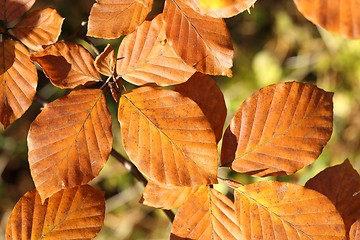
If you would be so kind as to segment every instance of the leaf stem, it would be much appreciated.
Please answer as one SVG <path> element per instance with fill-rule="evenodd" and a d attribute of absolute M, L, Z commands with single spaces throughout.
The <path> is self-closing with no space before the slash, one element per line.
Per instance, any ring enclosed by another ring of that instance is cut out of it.
<path fill-rule="evenodd" d="M 225 184 L 229 187 L 233 189 L 237 189 L 239 187 L 244 185 L 240 183 L 233 180 L 228 179 L 224 179 L 220 177 L 218 177 L 218 181 L 219 180 Z"/>

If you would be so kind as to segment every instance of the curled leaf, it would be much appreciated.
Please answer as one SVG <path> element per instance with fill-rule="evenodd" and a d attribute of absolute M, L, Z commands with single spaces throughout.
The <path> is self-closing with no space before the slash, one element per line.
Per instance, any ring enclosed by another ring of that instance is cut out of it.
<path fill-rule="evenodd" d="M 95 67 L 97 70 L 97 71 L 106 76 L 111 76 L 113 75 L 116 63 L 116 60 L 114 54 L 114 48 L 109 44 L 107 44 L 107 45 L 103 52 L 99 54 L 96 58 L 94 62 Z"/>

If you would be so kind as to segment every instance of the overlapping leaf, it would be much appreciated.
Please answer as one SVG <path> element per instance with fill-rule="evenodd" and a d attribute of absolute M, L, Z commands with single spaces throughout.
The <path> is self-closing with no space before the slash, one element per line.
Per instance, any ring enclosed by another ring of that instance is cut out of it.
<path fill-rule="evenodd" d="M 61 31 L 61 27 L 64 20 L 57 12 L 55 9 L 47 8 L 46 9 L 38 10 L 33 12 L 28 15 L 17 24 L 11 29 L 11 33 L 24 44 L 29 48 L 33 50 L 37 51 L 41 50 L 43 45 L 48 45 L 53 43 L 57 41 Z"/>
<path fill-rule="evenodd" d="M 28 156 L 32 177 L 36 187 L 43 201 L 50 196 L 59 190 L 85 184 L 98 175 L 108 158 L 112 147 L 111 116 L 107 108 L 104 95 L 100 90 L 94 89 L 73 91 L 68 95 L 58 99 L 53 102 L 48 104 L 33 122 L 30 127 L 28 138 L 29 158 Z"/>
<path fill-rule="evenodd" d="M 38 80 L 37 75 L 36 68 L 30 59 L 28 50 L 21 44 L 12 40 L 5 40 L 0 43 L 0 87 L 0 122 L 6 127 L 23 115 L 24 112 L 29 108 L 36 93 L 37 81 Z"/>
<path fill-rule="evenodd" d="M 268 86 L 258 91 L 245 101 L 235 115 L 225 133 L 222 147 L 221 160 L 223 166 L 229 166 L 234 170 L 240 172 L 248 173 L 259 176 L 291 174 L 315 161 L 330 137 L 332 132 L 333 109 L 332 98 L 333 94 L 324 91 L 311 84 L 292 82 L 288 82 Z"/>
<path fill-rule="evenodd" d="M 45 48 L 44 50 L 36 52 L 31 55 L 31 60 L 38 62 L 51 82 L 56 86 L 60 88 L 74 88 L 78 86 L 93 82 L 101 81 L 100 75 L 94 67 L 94 60 L 91 54 L 82 46 L 78 44 L 67 42 L 59 42 Z"/>
<path fill-rule="evenodd" d="M 116 60 L 114 54 L 114 48 L 109 44 L 108 44 L 102 53 L 99 54 L 96 58 L 94 62 L 95 67 L 97 70 L 97 71 L 106 76 L 112 76 L 114 72 L 116 64 Z"/>
<path fill-rule="evenodd" d="M 360 191 L 360 176 L 358 172 L 353 168 L 349 160 L 345 160 L 342 164 L 330 167 L 321 172 L 313 178 L 306 183 L 305 187 L 315 190 L 323 194 L 329 198 L 342 216 L 345 224 L 346 230 L 349 231 L 352 224 L 357 221 L 360 217 L 360 194 L 356 194 Z"/>
<path fill-rule="evenodd" d="M 232 41 L 224 20 L 210 17 L 202 15 L 196 12 L 184 3 L 178 0 L 166 0 L 164 10 L 164 16 L 166 35 L 170 44 L 177 54 L 189 65 L 195 67 L 197 71 L 212 75 L 222 75 L 231 76 L 231 71 L 233 55 Z"/>
<path fill-rule="evenodd" d="M 360 240 L 360 218 L 359 220 L 355 222 L 352 226 L 350 230 L 349 237 L 350 240 Z"/>
<path fill-rule="evenodd" d="M 189 186 L 217 183 L 217 148 L 214 134 L 211 128 L 210 124 L 197 104 L 188 98 L 183 96 L 176 92 L 169 90 L 159 90 L 149 87 L 142 87 L 135 90 L 123 94 L 120 101 L 118 116 L 121 126 L 121 133 L 124 147 L 132 162 L 137 166 L 140 171 L 151 179 L 163 184 L 168 184 L 178 186 Z"/>
<path fill-rule="evenodd" d="M 101 38 L 116 38 L 124 34 L 128 34 L 132 32 L 143 22 L 150 11 L 152 10 L 153 0 L 124 0 L 120 1 L 112 0 L 97 0 L 93 6 L 89 15 L 88 30 L 87 35 L 89 36 Z"/>
<path fill-rule="evenodd" d="M 244 239 L 239 227 L 236 222 L 234 203 L 221 193 L 207 186 L 202 188 L 201 188 L 195 193 L 181 206 L 176 214 L 173 224 L 172 230 L 171 239 L 205 239 L 203 240 L 226 239 L 228 240 L 235 239 L 239 240 Z"/>
<path fill-rule="evenodd" d="M 199 186 L 185 187 L 187 186 L 173 186 L 161 184 L 151 181 L 146 185 L 143 194 L 142 199 L 142 203 L 145 205 L 151 206 L 156 208 L 169 209 L 179 208 L 188 198 L 188 197 L 199 189 Z"/>
<path fill-rule="evenodd" d="M 7 225 L 6 232 L 6 240 L 21 239 L 87 239 L 94 238 L 98 233 L 104 224 L 105 204 L 104 194 L 87 185 L 79 187 L 63 190 L 55 194 L 42 205 L 40 196 L 36 190 L 27 193 L 18 201 L 13 210 Z"/>
<path fill-rule="evenodd" d="M 119 48 L 118 55 L 117 73 L 130 82 L 137 85 L 142 85 L 148 83 L 155 83 L 160 86 L 172 85 L 184 82 L 190 78 L 195 73 L 195 69 L 185 64 L 181 58 L 177 55 L 167 42 L 165 34 L 165 30 L 163 26 L 162 15 L 159 15 L 151 21 L 146 21 L 134 32 L 124 38 Z"/>
<path fill-rule="evenodd" d="M 348 0 L 343 1 L 333 0 L 316 0 L 312 1 L 304 0 L 294 0 L 295 3 L 298 9 L 307 19 L 316 24 L 326 29 L 331 32 L 350 38 L 360 38 L 360 16 L 358 13 L 358 9 L 360 9 L 360 1 Z"/>
<path fill-rule="evenodd" d="M 0 3 L 0 20 L 3 20 L 7 22 L 11 22 L 19 18 L 20 17 L 27 11 L 32 7 L 36 0 L 1 0 Z"/>
<path fill-rule="evenodd" d="M 330 201 L 323 195 L 315 191 L 290 183 L 284 183 L 273 181 L 264 181 L 240 187 L 235 190 L 235 204 L 236 216 L 240 227 L 246 239 L 274 239 L 278 240 L 287 239 L 311 239 L 315 240 L 334 239 L 345 239 L 346 234 L 343 221 L 340 215 Z"/>

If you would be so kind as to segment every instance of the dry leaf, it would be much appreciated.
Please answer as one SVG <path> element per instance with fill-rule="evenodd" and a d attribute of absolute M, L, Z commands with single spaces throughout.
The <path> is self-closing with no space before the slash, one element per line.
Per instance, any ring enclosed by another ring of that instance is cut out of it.
<path fill-rule="evenodd" d="M 11 22 L 19 18 L 20 17 L 27 11 L 32 7 L 36 0 L 0 0 L 0 20 L 4 20 L 6 22 Z"/>
<path fill-rule="evenodd" d="M 116 63 L 116 60 L 114 54 L 114 48 L 109 44 L 107 44 L 107 45 L 103 52 L 99 54 L 96 58 L 94 62 L 95 67 L 97 70 L 97 71 L 106 76 L 111 76 L 113 75 Z"/>
<path fill-rule="evenodd" d="M 360 219 L 356 221 L 351 227 L 349 235 L 349 239 L 352 240 L 360 240 Z"/>
<path fill-rule="evenodd" d="M 315 161 L 331 136 L 333 121 L 333 107 L 332 98 L 333 94 L 324 91 L 311 84 L 294 82 L 288 82 L 268 86 L 256 92 L 242 104 L 240 108 L 236 113 L 225 133 L 223 141 L 221 156 L 221 162 L 223 166 L 230 166 L 234 171 L 260 176 L 292 174 Z"/>
<path fill-rule="evenodd" d="M 43 201 L 50 196 L 59 190 L 85 184 L 98 175 L 108 158 L 112 147 L 111 119 L 111 115 L 107 108 L 104 95 L 101 90 L 95 89 L 73 91 L 68 95 L 49 103 L 31 124 L 28 137 L 29 161 L 31 173 L 36 187 Z"/>

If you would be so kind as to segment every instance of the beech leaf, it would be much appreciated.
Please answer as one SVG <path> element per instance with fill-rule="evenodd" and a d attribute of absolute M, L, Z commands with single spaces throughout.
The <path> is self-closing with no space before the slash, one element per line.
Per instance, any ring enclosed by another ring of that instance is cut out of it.
<path fill-rule="evenodd" d="M 45 48 L 45 49 L 31 54 L 31 59 L 39 63 L 39 64 L 43 69 L 46 75 L 54 85 L 60 88 L 74 88 L 80 85 L 90 84 L 91 83 L 101 81 L 101 78 L 94 65 L 94 60 L 91 54 L 82 46 L 76 43 L 64 42 L 59 42 Z"/>
<path fill-rule="evenodd" d="M 17 119 L 21 117 L 30 106 L 35 95 L 38 80 L 36 68 L 30 59 L 28 50 L 20 43 L 12 40 L 5 40 L 0 43 L 0 92 L 1 96 L 0 101 L 0 120 L 5 128 Z"/>
<path fill-rule="evenodd" d="M 19 239 L 87 239 L 94 238 L 101 229 L 104 223 L 105 205 L 104 193 L 101 192 L 87 185 L 77 187 L 60 191 L 48 199 L 42 205 L 40 196 L 36 190 L 28 192 L 20 199 L 14 207 L 6 228 L 6 240 Z"/>
<path fill-rule="evenodd" d="M 8 23 L 13 21 L 19 18 L 20 17 L 27 11 L 32 7 L 36 0 L 0 0 L 0 20 L 3 20 Z"/>
<path fill-rule="evenodd" d="M 235 212 L 235 208 L 233 202 L 221 193 L 207 186 L 201 188 L 195 193 L 181 206 L 177 212 L 174 220 L 170 239 L 200 239 L 204 240 L 225 239 L 229 240 L 234 239 L 240 240 L 243 239 L 243 235 L 236 221 Z"/>
<path fill-rule="evenodd" d="M 263 181 L 240 187 L 235 190 L 235 206 L 236 216 L 240 227 L 246 239 L 311 239 L 315 240 L 332 239 L 345 239 L 346 234 L 343 221 L 333 204 L 329 201 L 327 197 L 315 191 L 290 183 L 284 183 L 273 181 Z"/>
<path fill-rule="evenodd" d="M 271 85 L 259 90 L 244 102 L 236 113 L 229 126 L 226 130 L 224 136 L 221 155 L 221 162 L 223 166 L 230 166 L 234 171 L 260 176 L 292 174 L 315 161 L 331 136 L 333 121 L 333 106 L 332 99 L 333 93 L 329 93 L 322 90 L 311 84 L 294 82 L 289 82 Z"/>
<path fill-rule="evenodd" d="M 160 86 L 165 86 L 172 85 L 184 82 L 190 78 L 195 73 L 195 69 L 185 64 L 181 58 L 177 55 L 167 42 L 163 24 L 162 15 L 159 15 L 151 21 L 146 21 L 134 32 L 126 36 L 123 40 L 119 48 L 118 57 L 117 73 L 122 76 L 125 80 L 137 85 L 143 85 L 149 83 L 155 83 Z"/>
<path fill-rule="evenodd" d="M 73 91 L 68 95 L 49 103 L 31 124 L 28 137 L 29 159 L 30 168 L 32 177 L 43 202 L 54 193 L 62 189 L 74 187 L 80 185 L 85 184 L 97 176 L 109 157 L 112 146 L 111 115 L 108 111 L 103 93 L 97 89 L 89 89 Z"/>
<path fill-rule="evenodd" d="M 217 183 L 217 148 L 214 134 L 208 121 L 201 110 L 196 103 L 174 91 L 168 90 L 159 90 L 149 87 L 141 87 L 129 92 L 122 94 L 119 106 L 118 117 L 121 127 L 121 134 L 124 147 L 130 159 L 144 175 L 148 176 L 152 180 L 165 184 L 177 186 L 190 186 Z"/>
<path fill-rule="evenodd" d="M 55 9 L 49 8 L 39 10 L 32 12 L 29 14 L 12 28 L 11 31 L 13 35 L 29 48 L 36 51 L 42 50 L 42 46 L 51 44 L 56 42 L 61 32 L 61 27 L 64 20 L 58 13 Z"/>
<path fill-rule="evenodd" d="M 108 38 L 106 39 L 117 38 L 124 34 L 128 34 L 134 31 L 145 19 L 152 8 L 153 0 L 123 0 L 119 1 L 113 0 L 96 0 L 96 3 L 92 6 L 91 11 L 89 16 L 88 29 L 87 35 L 90 36 L 100 38 Z"/>
<path fill-rule="evenodd" d="M 352 224 L 349 235 L 349 239 L 352 240 L 360 240 L 360 219 L 358 220 L 354 223 Z"/>
<path fill-rule="evenodd" d="M 225 20 L 202 15 L 196 12 L 184 3 L 178 0 L 165 0 L 164 16 L 166 35 L 170 45 L 181 58 L 190 66 L 195 67 L 197 71 L 207 74 L 214 75 L 225 75 L 230 77 L 232 75 L 231 68 L 233 65 L 233 50 L 231 37 L 224 21 Z"/>
<path fill-rule="evenodd" d="M 114 72 L 116 63 L 116 60 L 114 54 L 114 48 L 109 44 L 107 44 L 107 45 L 103 52 L 99 54 L 96 58 L 94 62 L 95 67 L 97 70 L 97 71 L 106 76 L 112 76 Z"/>

